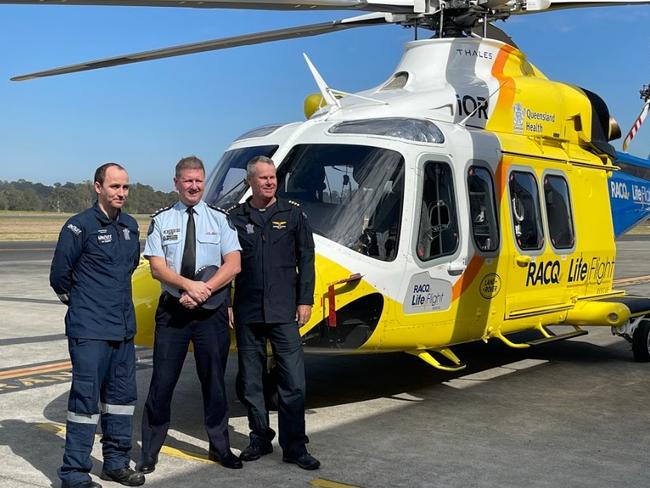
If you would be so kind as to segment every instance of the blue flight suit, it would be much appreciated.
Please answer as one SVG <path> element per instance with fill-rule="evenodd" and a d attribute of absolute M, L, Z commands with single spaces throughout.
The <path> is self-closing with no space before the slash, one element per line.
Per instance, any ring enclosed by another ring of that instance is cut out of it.
<path fill-rule="evenodd" d="M 206 429 L 210 443 L 210 450 L 222 455 L 230 449 L 228 430 L 228 412 L 224 376 L 230 344 L 227 307 L 223 305 L 215 309 L 198 308 L 189 310 L 178 303 L 181 291 L 161 282 L 163 292 L 157 307 L 152 379 L 143 414 L 142 427 L 142 460 L 155 462 L 166 437 L 170 422 L 172 395 L 180 374 L 191 340 L 193 345 L 197 371 L 202 388 Z M 224 255 L 241 250 L 235 230 L 230 225 L 224 212 L 201 201 L 193 207 L 196 238 L 196 271 L 208 265 L 222 265 Z M 155 256 L 164 258 L 168 267 L 180 274 L 188 217 L 187 206 L 180 202 L 161 210 L 153 215 L 143 255 L 148 258 Z"/>
<path fill-rule="evenodd" d="M 128 466 L 130 459 L 132 420 L 137 394 L 135 371 L 135 351 L 133 341 L 136 329 L 131 290 L 131 275 L 139 263 L 140 250 L 138 225 L 134 218 L 121 211 L 115 221 L 111 220 L 96 205 L 70 218 L 60 232 L 50 271 L 50 284 L 61 300 L 68 305 L 65 322 L 73 376 L 68 402 L 65 451 L 59 477 L 70 486 L 90 479 L 89 473 L 92 467 L 91 452 L 97 423 L 101 417 L 104 470 L 113 470 Z"/>
<path fill-rule="evenodd" d="M 234 308 L 239 366 L 237 389 L 240 400 L 247 407 L 251 442 L 269 444 L 276 433 L 269 427 L 269 417 L 264 398 L 263 378 L 267 357 L 266 340 L 270 340 L 277 371 L 279 442 L 285 457 L 297 458 L 306 453 L 308 438 L 305 434 L 305 379 L 302 341 L 295 318 L 298 304 L 312 305 L 315 285 L 314 246 L 312 232 L 306 216 L 295 202 L 278 198 L 275 204 L 262 212 L 250 206 L 249 201 L 228 209 L 229 216 L 238 233 L 242 247 L 241 270 L 235 280 Z"/>

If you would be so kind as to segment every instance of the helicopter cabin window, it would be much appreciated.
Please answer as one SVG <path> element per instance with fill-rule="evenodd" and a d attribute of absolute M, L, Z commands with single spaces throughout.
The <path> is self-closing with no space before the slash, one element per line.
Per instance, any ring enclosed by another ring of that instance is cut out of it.
<path fill-rule="evenodd" d="M 256 146 L 236 149 L 225 152 L 207 181 L 204 200 L 209 204 L 224 208 L 230 207 L 232 205 L 238 203 L 248 187 L 246 180 L 246 168 L 247 164 L 253 157 L 261 155 L 271 158 L 277 149 L 278 145 L 267 145 L 263 146 Z"/>
<path fill-rule="evenodd" d="M 470 209 L 470 214 L 473 238 L 476 246 L 481 252 L 489 252 L 497 250 L 499 245 L 499 238 L 497 216 L 495 200 L 493 180 L 489 171 L 485 168 L 476 166 L 471 166 L 468 171 L 468 185 Z"/>
<path fill-rule="evenodd" d="M 279 196 L 298 201 L 308 218 L 312 228 L 315 233 L 367 256 L 384 261 L 394 260 L 397 254 L 400 229 L 404 188 L 404 159 L 398 152 L 377 147 L 341 144 L 302 144 L 294 147 L 279 167 L 277 175 Z"/>
<path fill-rule="evenodd" d="M 575 236 L 570 202 L 568 185 L 563 176 L 548 174 L 544 178 L 544 191 L 548 224 L 549 236 L 553 247 L 557 249 L 569 249 L 574 246 Z"/>
<path fill-rule="evenodd" d="M 544 241 L 537 182 L 534 175 L 531 173 L 520 171 L 514 171 L 510 173 L 509 182 L 511 210 L 515 238 L 518 245 L 521 250 L 538 250 L 542 248 Z"/>
<path fill-rule="evenodd" d="M 456 213 L 456 209 L 452 175 L 450 166 L 444 163 L 428 161 L 424 166 L 424 179 L 422 193 L 422 202 L 420 216 L 420 221 L 416 251 L 419 258 L 424 261 L 431 260 L 441 256 L 452 254 L 456 251 L 459 239 Z"/>

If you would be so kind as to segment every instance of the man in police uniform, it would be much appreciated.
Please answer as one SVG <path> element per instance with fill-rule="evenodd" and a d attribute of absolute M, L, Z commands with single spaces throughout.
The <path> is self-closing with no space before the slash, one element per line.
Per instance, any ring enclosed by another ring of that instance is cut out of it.
<path fill-rule="evenodd" d="M 136 401 L 135 353 L 133 339 L 136 328 L 131 292 L 131 276 L 139 262 L 139 234 L 137 222 L 121 210 L 129 194 L 128 173 L 117 163 L 106 163 L 96 170 L 93 184 L 98 199 L 92 207 L 70 218 L 65 224 L 59 236 L 50 271 L 50 284 L 63 303 L 68 305 L 65 321 L 73 378 L 69 396 L 63 464 L 58 471 L 63 488 L 94 488 L 102 486 L 90 479 L 91 455 L 97 423 L 101 418 L 103 461 L 101 478 L 130 486 L 139 486 L 145 482 L 144 475 L 129 468 L 132 431 L 132 418 Z"/>
<path fill-rule="evenodd" d="M 197 371 L 203 395 L 205 424 L 209 440 L 209 458 L 227 468 L 242 468 L 242 463 L 230 449 L 226 395 L 224 377 L 230 342 L 227 307 L 224 301 L 214 304 L 213 294 L 228 286 L 240 269 L 240 247 L 235 230 L 229 225 L 225 213 L 202 202 L 205 173 L 201 159 L 191 156 L 180 160 L 176 167 L 174 182 L 180 197 L 177 203 L 154 214 L 148 232 L 144 255 L 149 260 L 153 277 L 160 281 L 163 290 L 156 313 L 156 325 L 152 377 L 142 419 L 142 458 L 137 468 L 146 474 L 154 471 L 159 452 L 164 442 L 169 426 L 172 395 L 183 365 L 190 341 L 193 345 Z M 196 273 L 210 264 L 220 266 L 215 274 L 201 278 Z"/>
<path fill-rule="evenodd" d="M 229 215 L 237 230 L 242 248 L 242 270 L 235 281 L 234 316 L 239 360 L 238 391 L 241 400 L 247 407 L 250 432 L 250 443 L 239 457 L 244 461 L 253 461 L 273 451 L 271 442 L 276 433 L 270 428 L 263 392 L 263 375 L 267 357 L 266 340 L 270 340 L 277 367 L 277 387 L 279 398 L 279 442 L 283 452 L 283 461 L 296 464 L 303 469 L 317 469 L 321 464 L 305 449 L 308 439 L 305 433 L 305 378 L 303 352 L 299 328 L 309 320 L 313 303 L 315 273 L 314 268 L 314 244 L 311 230 L 306 217 L 297 203 L 276 198 L 277 183 L 275 166 L 272 160 L 263 156 L 252 158 L 247 167 L 247 180 L 252 190 L 252 196 L 244 203 L 229 209 Z"/>

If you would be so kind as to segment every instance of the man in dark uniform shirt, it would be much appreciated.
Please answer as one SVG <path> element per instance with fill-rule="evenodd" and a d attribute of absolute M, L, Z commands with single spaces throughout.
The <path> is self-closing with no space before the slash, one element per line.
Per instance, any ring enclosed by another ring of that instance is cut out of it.
<path fill-rule="evenodd" d="M 70 218 L 61 230 L 51 266 L 50 283 L 62 302 L 68 306 L 65 322 L 72 368 L 72 384 L 68 401 L 65 448 L 62 465 L 58 471 L 63 488 L 97 488 L 101 486 L 89 477 L 92 466 L 91 455 L 97 424 L 101 421 L 103 460 L 102 479 L 132 486 L 143 485 L 145 476 L 129 468 L 132 433 L 132 421 L 136 400 L 135 352 L 133 340 L 136 328 L 131 292 L 131 276 L 139 262 L 139 234 L 137 221 L 121 210 L 129 193 L 128 174 L 121 165 L 107 162 L 96 170 L 93 184 L 98 199 L 92 207 Z"/>
<path fill-rule="evenodd" d="M 271 442 L 276 434 L 270 427 L 263 391 L 263 376 L 267 361 L 266 340 L 270 341 L 277 367 L 279 442 L 283 452 L 283 461 L 311 470 L 319 467 L 321 463 L 307 452 L 308 439 L 305 433 L 305 377 L 302 344 L 299 328 L 309 320 L 313 303 L 315 274 L 314 267 L 314 243 L 307 219 L 297 203 L 276 198 L 277 183 L 275 166 L 272 160 L 260 155 L 247 164 L 247 179 L 253 194 L 246 202 L 229 209 L 230 220 L 236 227 L 242 248 L 241 271 L 235 280 L 234 317 L 239 360 L 238 391 L 241 400 L 247 408 L 250 430 L 250 443 L 240 455 L 242 461 L 253 461 L 273 451 Z"/>

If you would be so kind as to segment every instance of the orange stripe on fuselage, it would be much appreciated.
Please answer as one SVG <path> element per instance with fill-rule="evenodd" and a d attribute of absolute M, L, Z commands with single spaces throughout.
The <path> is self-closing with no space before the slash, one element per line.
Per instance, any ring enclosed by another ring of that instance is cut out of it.
<path fill-rule="evenodd" d="M 516 49 L 511 46 L 505 45 L 500 49 L 492 68 L 492 74 L 499 82 L 500 86 L 498 98 L 495 111 L 508 107 L 511 107 L 514 99 L 515 91 L 515 84 L 512 78 L 504 74 L 505 64 L 509 57 Z"/>
<path fill-rule="evenodd" d="M 452 301 L 457 299 L 471 284 L 478 274 L 484 262 L 484 258 L 475 254 L 470 260 L 469 264 L 460 279 L 452 286 Z M 500 205 L 501 199 L 505 197 L 506 179 L 506 175 L 505 166 L 502 158 L 498 164 L 495 173 L 497 199 Z"/>
<path fill-rule="evenodd" d="M 515 92 L 515 83 L 511 77 L 504 75 L 504 71 L 505 65 L 509 57 L 516 49 L 511 46 L 505 45 L 500 49 L 492 68 L 492 74 L 499 82 L 500 86 L 498 98 L 494 114 L 498 117 L 511 116 L 510 112 L 514 98 Z M 479 273 L 483 265 L 485 260 L 482 256 L 474 255 L 459 280 L 453 285 L 452 292 L 452 301 L 458 299 L 465 290 L 467 290 Z M 498 164 L 495 172 L 496 188 L 497 196 L 499 203 L 506 196 L 506 175 L 505 166 L 502 158 Z"/>
<path fill-rule="evenodd" d="M 497 200 L 500 204 L 502 200 L 506 195 L 507 175 L 506 166 L 502 157 L 497 166 L 495 173 L 496 188 L 497 196 Z"/>
<path fill-rule="evenodd" d="M 500 49 L 492 66 L 491 74 L 499 82 L 499 88 L 495 107 L 486 125 L 486 130 L 491 130 L 496 132 L 508 130 L 504 128 L 512 127 L 512 107 L 515 96 L 516 83 L 512 77 L 505 74 L 505 72 L 508 68 L 507 64 L 511 56 L 515 55 L 516 49 L 506 45 Z"/>
<path fill-rule="evenodd" d="M 452 292 L 452 301 L 456 300 L 471 284 L 476 276 L 477 276 L 484 263 L 484 259 L 482 256 L 474 255 L 471 259 L 467 267 L 457 282 L 453 285 Z"/>

